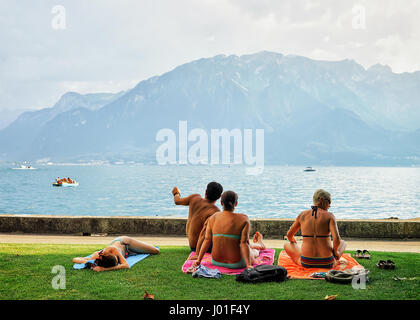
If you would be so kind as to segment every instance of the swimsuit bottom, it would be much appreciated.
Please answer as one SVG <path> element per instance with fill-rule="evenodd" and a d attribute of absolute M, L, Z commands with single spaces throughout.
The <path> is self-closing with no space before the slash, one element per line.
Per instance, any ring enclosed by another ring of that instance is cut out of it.
<path fill-rule="evenodd" d="M 224 268 L 235 269 L 241 269 L 246 267 L 246 263 L 243 257 L 239 262 L 235 263 L 224 263 L 215 261 L 212 257 L 211 261 L 211 264 L 215 266 L 226 267 Z"/>
<path fill-rule="evenodd" d="M 118 241 L 123 245 L 125 246 L 125 251 L 120 253 L 123 255 L 126 259 L 129 256 L 139 254 L 144 254 L 148 253 L 147 251 L 140 249 L 134 248 L 126 244 L 122 241 L 121 237 L 119 237 L 115 239 L 110 243 L 111 246 L 114 242 Z"/>
<path fill-rule="evenodd" d="M 329 269 L 333 267 L 335 260 L 334 256 L 329 257 L 325 258 L 315 258 L 305 257 L 301 255 L 301 265 L 306 268 L 327 268 Z"/>

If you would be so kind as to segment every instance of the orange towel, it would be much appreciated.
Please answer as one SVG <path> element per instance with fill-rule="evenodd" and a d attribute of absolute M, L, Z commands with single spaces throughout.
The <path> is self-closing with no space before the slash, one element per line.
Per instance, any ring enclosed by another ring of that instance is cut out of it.
<path fill-rule="evenodd" d="M 313 278 L 309 276 L 315 272 L 326 272 L 329 270 L 342 270 L 355 268 L 356 269 L 363 269 L 364 267 L 360 264 L 348 254 L 343 254 L 342 258 L 346 262 L 339 261 L 335 267 L 331 269 L 319 268 L 304 268 L 303 266 L 295 264 L 285 250 L 280 252 L 278 260 L 278 265 L 283 266 L 287 271 L 288 275 L 292 279 L 323 279 L 321 278 Z"/>

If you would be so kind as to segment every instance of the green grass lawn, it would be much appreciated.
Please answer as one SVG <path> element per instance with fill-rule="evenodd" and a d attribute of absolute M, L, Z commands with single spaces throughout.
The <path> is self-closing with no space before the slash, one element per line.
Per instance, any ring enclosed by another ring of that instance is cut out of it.
<path fill-rule="evenodd" d="M 97 245 L 14 244 L 0 244 L 0 299 L 143 299 L 145 290 L 155 295 L 155 299 L 162 300 L 217 300 L 298 299 L 322 299 L 327 295 L 338 294 L 338 299 L 366 300 L 373 299 L 413 299 L 418 300 L 420 296 L 419 290 L 420 254 L 372 252 L 372 260 L 361 260 L 361 264 L 371 271 L 370 280 L 365 289 L 354 290 L 351 285 L 332 284 L 321 280 L 289 280 L 283 283 L 243 284 L 235 281 L 235 276 L 223 275 L 221 279 L 198 279 L 182 273 L 181 267 L 189 253 L 188 247 L 162 247 L 159 255 L 149 257 L 127 270 L 104 272 L 97 273 L 90 270 L 72 270 L 72 258 L 76 256 L 86 256 L 102 247 Z M 52 288 L 51 281 L 56 275 L 51 272 L 54 265 L 63 265 L 66 271 L 66 290 L 56 290 Z M 392 259 L 396 264 L 396 270 L 380 270 L 375 265 L 379 259 Z M 409 278 L 417 277 L 413 280 L 396 281 L 392 279 L 394 275 Z M 281 250 L 277 249 L 275 258 L 275 262 Z"/>

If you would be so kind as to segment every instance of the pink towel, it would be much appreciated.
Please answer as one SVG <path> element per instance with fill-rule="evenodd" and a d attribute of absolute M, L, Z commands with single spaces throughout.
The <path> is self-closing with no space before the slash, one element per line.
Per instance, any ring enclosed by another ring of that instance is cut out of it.
<path fill-rule="evenodd" d="M 217 269 L 223 274 L 227 274 L 234 275 L 239 274 L 246 268 L 236 269 L 231 269 L 223 267 L 215 266 L 211 264 L 211 253 L 206 253 L 203 258 L 201 264 L 209 268 L 213 269 Z M 274 261 L 274 257 L 275 249 L 266 249 L 260 251 L 260 255 L 255 260 L 253 266 L 254 267 L 258 265 L 272 265 Z M 182 270 L 185 274 L 187 271 L 187 269 L 191 267 L 196 260 L 189 260 L 189 258 L 196 254 L 192 251 L 188 258 L 182 267 Z"/>

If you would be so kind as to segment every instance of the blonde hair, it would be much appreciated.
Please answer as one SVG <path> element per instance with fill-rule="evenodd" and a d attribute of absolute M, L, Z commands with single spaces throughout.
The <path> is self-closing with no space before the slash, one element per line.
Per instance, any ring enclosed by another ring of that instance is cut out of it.
<path fill-rule="evenodd" d="M 317 189 L 319 190 L 316 190 L 313 196 L 313 202 L 315 205 L 319 204 L 319 203 L 321 199 L 328 200 L 330 203 L 331 201 L 331 197 L 330 193 L 322 189 Z"/>

